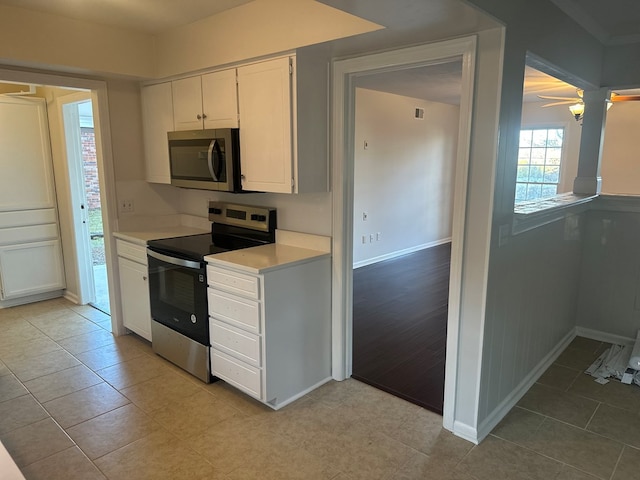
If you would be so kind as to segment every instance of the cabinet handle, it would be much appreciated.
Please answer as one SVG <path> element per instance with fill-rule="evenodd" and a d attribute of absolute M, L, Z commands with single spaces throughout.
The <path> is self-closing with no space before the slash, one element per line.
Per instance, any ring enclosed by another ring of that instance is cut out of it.
<path fill-rule="evenodd" d="M 206 119 L 207 117 L 207 115 L 203 113 L 202 116 L 203 119 Z"/>
<path fill-rule="evenodd" d="M 147 276 L 143 276 L 143 280 L 146 281 L 147 280 Z"/>
<path fill-rule="evenodd" d="M 200 120 L 203 118 L 200 114 L 197 114 L 197 119 Z"/>

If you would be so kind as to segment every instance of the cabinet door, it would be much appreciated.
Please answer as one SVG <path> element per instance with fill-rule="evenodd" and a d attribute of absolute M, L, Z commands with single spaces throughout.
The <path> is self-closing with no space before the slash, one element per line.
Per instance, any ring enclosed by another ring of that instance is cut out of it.
<path fill-rule="evenodd" d="M 141 92 L 143 113 L 143 128 L 145 155 L 146 178 L 148 182 L 171 184 L 167 132 L 174 130 L 172 91 L 171 82 L 143 87 Z"/>
<path fill-rule="evenodd" d="M 148 285 L 148 275 L 146 266 L 118 256 L 123 322 L 124 326 L 151 342 L 151 320 Z"/>
<path fill-rule="evenodd" d="M 171 82 L 172 86 L 173 98 L 174 126 L 174 130 L 195 130 L 203 128 L 202 112 L 202 100 L 201 77 L 189 77 Z"/>
<path fill-rule="evenodd" d="M 269 192 L 289 193 L 293 191 L 292 163 L 294 159 L 293 152 L 292 117 L 292 77 L 289 58 L 280 58 L 238 68 L 238 94 L 241 129 L 240 135 L 241 151 L 241 167 L 244 189 Z"/>
<path fill-rule="evenodd" d="M 45 100 L 40 98 L 0 97 L 0 211 L 25 210 L 55 207 L 55 196 L 49 134 Z"/>
<path fill-rule="evenodd" d="M 201 77 L 202 87 L 202 101 L 204 117 L 204 129 L 229 128 L 234 128 L 238 127 L 238 114 L 236 73 L 236 69 L 230 69 L 204 75 Z"/>
<path fill-rule="evenodd" d="M 1 296 L 2 300 L 48 292 L 65 288 L 65 282 L 60 241 L 54 240 L 4 246 L 0 247 L 0 272 L 2 272 L 2 285 Z"/>

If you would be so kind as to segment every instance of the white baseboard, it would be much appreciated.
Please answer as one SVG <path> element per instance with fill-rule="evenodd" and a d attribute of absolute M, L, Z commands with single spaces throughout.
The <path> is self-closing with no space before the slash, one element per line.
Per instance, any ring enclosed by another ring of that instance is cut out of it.
<path fill-rule="evenodd" d="M 473 443 L 477 445 L 479 443 L 478 439 L 477 430 L 471 426 L 467 424 L 457 421 L 455 421 L 453 427 L 453 433 L 457 436 Z"/>
<path fill-rule="evenodd" d="M 429 248 L 451 242 L 453 238 L 449 237 L 447 238 L 419 245 L 405 249 L 396 251 L 386 254 L 364 260 L 358 262 L 354 262 L 353 269 L 359 268 L 386 260 L 395 258 Z"/>
<path fill-rule="evenodd" d="M 77 305 L 79 305 L 80 304 L 79 299 L 76 294 L 66 291 L 64 295 L 63 296 L 64 298 Z"/>
<path fill-rule="evenodd" d="M 479 443 L 490 434 L 490 433 L 509 412 L 557 358 L 565 349 L 577 335 L 575 327 L 541 360 L 541 361 L 499 405 L 491 413 L 481 424 L 478 429 L 475 443 Z"/>
<path fill-rule="evenodd" d="M 582 327 L 576 327 L 576 332 L 578 336 L 589 338 L 595 340 L 613 344 L 622 345 L 634 345 L 636 340 L 635 338 L 626 337 L 586 328 Z"/>
<path fill-rule="evenodd" d="M 273 409 L 278 410 L 303 397 L 312 391 L 328 382 L 332 380 L 332 376 L 329 376 L 299 393 L 279 403 L 275 404 L 273 400 L 267 402 L 267 405 Z"/>
<path fill-rule="evenodd" d="M 62 297 L 64 292 L 60 290 L 55 291 L 22 297 L 14 299 L 11 299 L 0 301 L 0 308 L 7 308 L 20 305 L 42 301 Z"/>

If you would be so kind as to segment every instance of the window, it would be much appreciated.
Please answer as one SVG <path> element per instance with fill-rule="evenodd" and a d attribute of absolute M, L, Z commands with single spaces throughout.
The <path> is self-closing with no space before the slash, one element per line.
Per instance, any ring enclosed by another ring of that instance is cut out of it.
<path fill-rule="evenodd" d="M 560 178 L 560 168 L 564 135 L 564 128 L 538 128 L 534 129 L 522 129 L 520 135 L 515 202 L 520 202 L 556 196 L 558 190 L 558 185 Z"/>

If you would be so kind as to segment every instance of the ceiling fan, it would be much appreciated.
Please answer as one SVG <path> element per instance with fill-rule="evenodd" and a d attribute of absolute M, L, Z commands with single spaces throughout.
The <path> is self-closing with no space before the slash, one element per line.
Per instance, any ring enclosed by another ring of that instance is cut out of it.
<path fill-rule="evenodd" d="M 584 112 L 584 106 L 583 97 L 584 91 L 581 89 L 576 89 L 577 97 L 562 97 L 539 95 L 537 96 L 544 100 L 555 100 L 554 102 L 543 105 L 542 108 L 561 105 L 569 105 L 569 109 L 576 119 L 576 120 L 580 120 Z M 615 102 L 634 101 L 640 101 L 640 95 L 621 95 L 611 91 L 610 101 L 607 106 L 609 109 Z"/>

